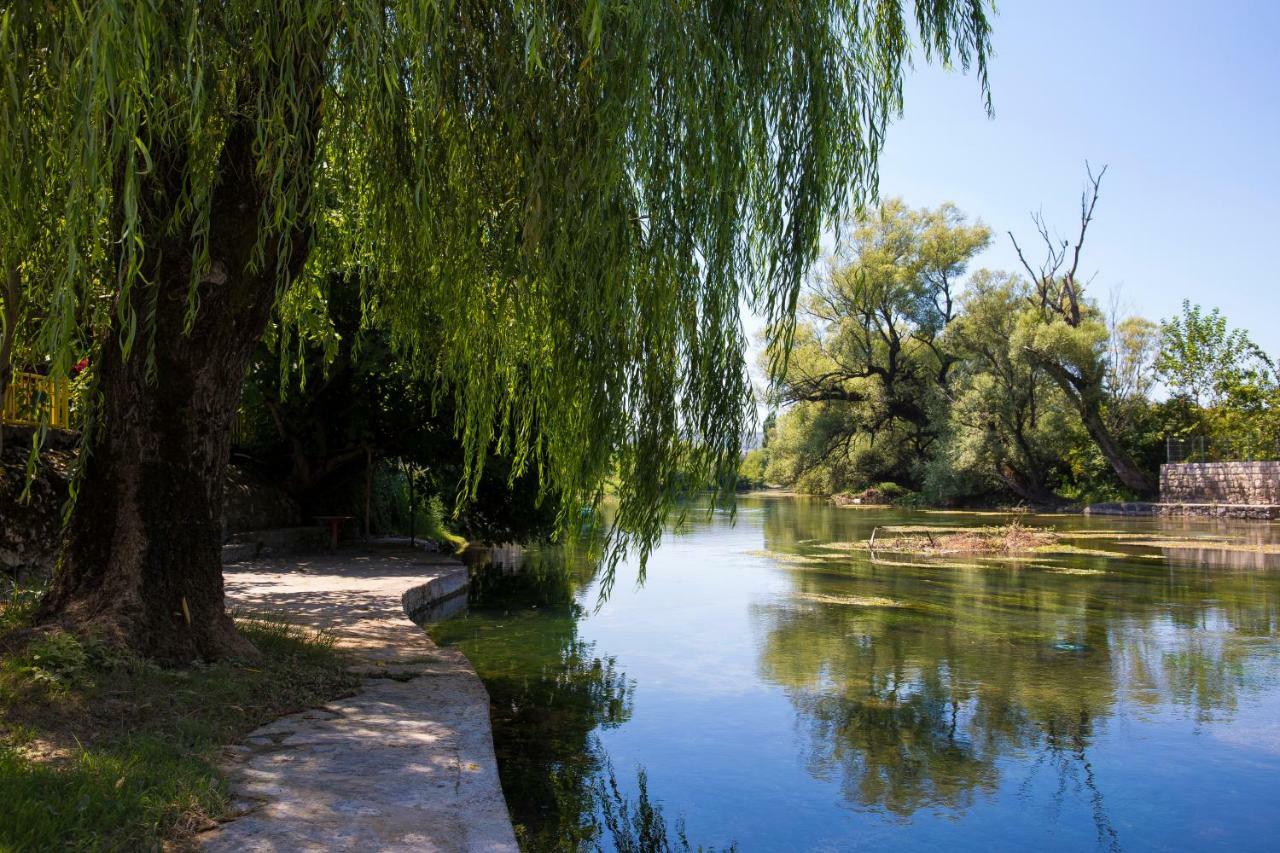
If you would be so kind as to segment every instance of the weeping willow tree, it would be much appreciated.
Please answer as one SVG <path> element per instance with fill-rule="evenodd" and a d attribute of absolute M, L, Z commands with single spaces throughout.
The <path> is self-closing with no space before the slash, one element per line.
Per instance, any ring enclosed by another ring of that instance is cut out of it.
<path fill-rule="evenodd" d="M 0 19 L 5 88 L 0 100 L 3 127 L 39 129 L 1 150 L 4 186 L 21 201 L 6 217 L 46 215 L 54 236 L 53 267 L 41 266 L 45 245 L 20 227 L 4 234 L 6 264 L 40 270 L 41 346 L 59 370 L 90 331 L 94 344 L 86 454 L 60 567 L 43 607 L 44 618 L 95 631 L 164 660 L 249 652 L 224 611 L 218 537 L 229 430 L 249 355 L 272 321 L 303 326 L 328 272 L 359 272 L 364 314 L 389 328 L 400 356 L 449 390 L 473 469 L 497 443 L 559 491 L 568 509 L 594 504 L 610 472 L 621 482 L 614 545 L 646 552 L 656 540 L 679 472 L 730 483 L 749 400 L 739 310 L 744 303 L 766 316 L 778 337 L 788 335 L 797 289 L 826 222 L 873 192 L 887 122 L 901 109 L 902 72 L 913 54 L 985 73 L 989 34 L 987 0 L 930 0 L 904 10 L 901 2 L 752 3 L 589 0 L 171 2 L 128 0 L 6 3 Z M 99 323 L 82 307 L 108 295 Z"/>

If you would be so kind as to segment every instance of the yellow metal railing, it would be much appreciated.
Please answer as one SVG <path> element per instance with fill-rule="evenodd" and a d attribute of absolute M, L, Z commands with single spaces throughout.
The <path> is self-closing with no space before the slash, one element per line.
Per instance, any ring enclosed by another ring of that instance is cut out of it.
<path fill-rule="evenodd" d="M 70 427 L 70 405 L 69 382 L 37 374 L 14 372 L 5 388 L 2 407 L 0 411 L 0 421 L 15 425 L 38 426 L 46 423 L 53 428 L 66 429 Z"/>

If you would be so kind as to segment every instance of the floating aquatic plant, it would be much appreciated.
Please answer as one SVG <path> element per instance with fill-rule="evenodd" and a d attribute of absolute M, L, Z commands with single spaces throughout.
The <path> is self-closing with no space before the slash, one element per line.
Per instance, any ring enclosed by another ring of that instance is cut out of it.
<path fill-rule="evenodd" d="M 1003 554 L 1034 551 L 1057 543 L 1058 535 L 1053 529 L 1024 526 L 1016 521 L 1007 525 L 999 526 L 969 527 L 899 526 L 882 528 L 890 535 L 879 536 L 881 528 L 877 528 L 867 541 L 856 546 L 873 552 L 907 553 L 938 556 L 953 554 Z"/>
<path fill-rule="evenodd" d="M 879 596 L 841 595 L 837 595 L 818 593 L 797 593 L 794 597 L 801 600 L 824 604 L 846 605 L 850 606 L 865 607 L 899 608 L 908 606 L 902 602 Z"/>

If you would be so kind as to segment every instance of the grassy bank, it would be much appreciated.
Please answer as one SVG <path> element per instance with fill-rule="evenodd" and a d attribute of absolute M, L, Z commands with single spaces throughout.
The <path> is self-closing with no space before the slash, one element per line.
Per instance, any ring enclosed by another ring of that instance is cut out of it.
<path fill-rule="evenodd" d="M 22 623 L 35 598 L 21 593 L 0 612 L 0 647 L 0 850 L 128 850 L 191 847 L 193 834 L 211 825 L 227 808 L 226 794 L 217 766 L 222 748 L 269 720 L 354 691 L 359 680 L 345 671 L 345 662 L 326 637 L 288 625 L 244 620 L 239 626 L 263 654 L 253 664 L 229 662 L 183 669 L 162 669 L 146 661 L 62 633 L 22 637 L 8 632 Z"/>

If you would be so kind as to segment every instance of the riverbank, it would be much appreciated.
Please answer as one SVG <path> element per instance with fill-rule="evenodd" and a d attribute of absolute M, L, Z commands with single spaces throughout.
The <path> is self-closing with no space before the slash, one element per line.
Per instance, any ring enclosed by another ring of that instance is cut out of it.
<path fill-rule="evenodd" d="M 245 562 L 226 568 L 227 603 L 241 613 L 271 612 L 332 634 L 338 649 L 352 655 L 366 680 L 364 689 L 354 696 L 278 720 L 250 734 L 244 744 L 227 751 L 234 819 L 201 838 L 207 850 L 443 849 L 505 851 L 518 849 L 499 782 L 490 729 L 487 693 L 461 651 L 438 648 L 406 614 L 463 592 L 467 570 L 453 558 L 394 544 L 318 557 Z"/>
<path fill-rule="evenodd" d="M 218 765 L 224 744 L 238 742 L 258 726 L 284 715 L 356 692 L 364 679 L 347 671 L 345 659 L 324 635 L 275 622 L 241 621 L 238 627 L 262 654 L 253 663 L 229 661 L 180 669 L 159 667 L 121 651 L 64 632 L 24 630 L 36 600 L 34 592 L 24 592 L 0 604 L 0 850 L 135 850 L 188 849 L 195 834 L 226 813 L 227 804 Z"/>

